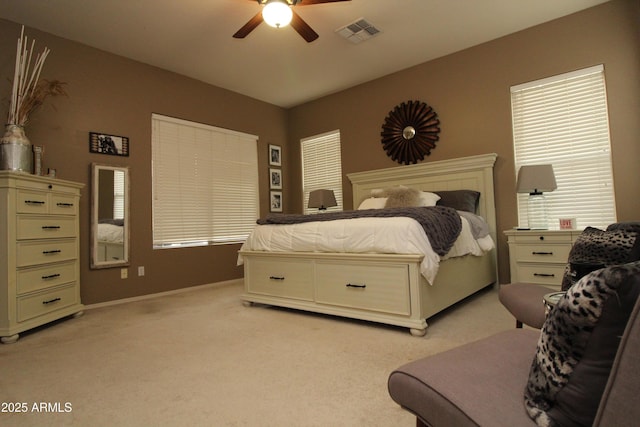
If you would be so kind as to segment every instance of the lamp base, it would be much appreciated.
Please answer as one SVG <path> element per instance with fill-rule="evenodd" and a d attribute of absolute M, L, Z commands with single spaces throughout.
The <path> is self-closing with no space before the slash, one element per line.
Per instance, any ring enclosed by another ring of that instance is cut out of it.
<path fill-rule="evenodd" d="M 546 205 L 545 196 L 541 193 L 530 193 L 528 200 L 528 210 L 527 208 L 528 226 L 531 229 L 535 229 L 548 230 L 548 223 Z"/>

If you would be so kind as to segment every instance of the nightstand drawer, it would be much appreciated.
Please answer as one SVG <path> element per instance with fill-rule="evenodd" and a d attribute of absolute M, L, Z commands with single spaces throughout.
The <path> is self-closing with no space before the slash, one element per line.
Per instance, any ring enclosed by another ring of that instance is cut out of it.
<path fill-rule="evenodd" d="M 534 244 L 518 244 L 515 248 L 515 259 L 517 262 L 521 262 L 566 263 L 571 249 L 571 244 L 550 244 L 546 245 Z"/>
<path fill-rule="evenodd" d="M 516 235 L 510 236 L 510 241 L 511 240 L 519 244 L 522 243 L 567 243 L 571 245 L 573 238 L 571 233 L 555 232 L 544 232 L 546 231 L 536 232 L 527 231 L 525 232 L 519 232 Z"/>
<path fill-rule="evenodd" d="M 410 305 L 408 271 L 406 265 L 399 265 L 394 268 L 390 266 L 333 264 L 318 262 L 316 268 L 316 301 L 320 303 L 405 315 L 410 315 Z"/>
<path fill-rule="evenodd" d="M 565 265 L 532 264 L 518 264 L 517 275 L 518 275 L 517 282 L 533 283 L 560 287 L 565 269 Z"/>
<path fill-rule="evenodd" d="M 17 321 L 20 322 L 79 303 L 77 296 L 76 283 L 62 286 L 50 290 L 24 296 L 17 299 Z"/>

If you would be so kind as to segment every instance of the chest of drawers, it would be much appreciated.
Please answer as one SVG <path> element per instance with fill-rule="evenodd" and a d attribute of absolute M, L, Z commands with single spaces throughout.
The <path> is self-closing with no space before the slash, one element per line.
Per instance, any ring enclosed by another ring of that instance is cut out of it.
<path fill-rule="evenodd" d="M 571 248 L 581 231 L 577 230 L 506 230 L 505 234 L 508 240 L 511 277 L 511 283 L 522 282 L 544 285 L 559 290 Z"/>
<path fill-rule="evenodd" d="M 81 314 L 83 309 L 80 296 L 79 251 L 79 207 L 80 191 L 83 185 L 74 182 L 0 170 L 0 341 L 7 343 L 15 342 L 19 337 L 19 333 L 67 316 Z"/>

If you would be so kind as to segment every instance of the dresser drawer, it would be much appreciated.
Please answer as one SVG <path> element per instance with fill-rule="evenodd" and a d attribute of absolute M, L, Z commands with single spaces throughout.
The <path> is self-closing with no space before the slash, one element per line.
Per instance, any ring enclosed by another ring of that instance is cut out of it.
<path fill-rule="evenodd" d="M 64 240 L 43 241 L 31 242 L 19 242 L 17 245 L 17 267 L 33 266 L 41 264 L 73 260 L 78 257 L 78 253 L 76 239 L 68 239 Z"/>
<path fill-rule="evenodd" d="M 45 192 L 22 188 L 17 190 L 17 202 L 16 209 L 18 213 L 55 214 L 77 215 L 78 211 L 78 198 L 72 193 L 68 194 L 64 193 Z"/>
<path fill-rule="evenodd" d="M 407 265 L 387 266 L 373 265 L 341 264 L 326 262 L 318 262 L 316 266 L 316 302 L 340 306 L 349 307 L 410 316 L 409 277 Z"/>
<path fill-rule="evenodd" d="M 63 215 L 78 215 L 78 199 L 73 196 L 61 194 L 51 194 L 51 202 L 49 210 L 50 214 Z"/>
<path fill-rule="evenodd" d="M 246 257 L 245 262 L 246 266 L 245 275 L 250 276 L 250 280 L 244 282 L 249 283 L 247 292 L 306 300 L 313 301 L 313 263 L 309 260 L 283 260 L 271 258 L 266 259 Z"/>
<path fill-rule="evenodd" d="M 49 238 L 72 237 L 76 235 L 76 217 L 50 216 L 38 216 L 18 215 L 17 222 L 17 237 L 19 240 L 28 239 L 42 239 Z"/>
<path fill-rule="evenodd" d="M 20 322 L 79 303 L 77 296 L 76 284 L 72 283 L 44 291 L 19 297 L 17 300 L 17 321 Z"/>
<path fill-rule="evenodd" d="M 517 282 L 533 283 L 560 287 L 565 269 L 565 265 L 531 264 L 518 264 L 517 275 Z"/>
<path fill-rule="evenodd" d="M 33 268 L 21 269 L 17 271 L 16 289 L 18 294 L 22 294 L 39 290 L 50 288 L 58 285 L 77 281 L 76 272 L 76 261 L 66 263 L 49 265 Z"/>
<path fill-rule="evenodd" d="M 40 213 L 45 214 L 49 212 L 49 202 L 47 193 L 19 189 L 17 192 L 17 200 L 16 211 L 19 213 Z"/>
<path fill-rule="evenodd" d="M 554 263 L 556 262 L 566 264 L 571 248 L 571 244 L 549 244 L 545 245 L 535 244 L 518 244 L 515 248 L 515 260 L 518 262 L 531 262 Z"/>

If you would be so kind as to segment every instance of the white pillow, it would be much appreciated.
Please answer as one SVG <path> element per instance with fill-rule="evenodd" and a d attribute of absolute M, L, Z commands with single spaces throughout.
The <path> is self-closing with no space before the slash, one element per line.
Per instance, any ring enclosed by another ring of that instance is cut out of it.
<path fill-rule="evenodd" d="M 419 200 L 420 206 L 436 206 L 436 204 L 441 198 L 440 196 L 434 193 L 429 192 L 421 191 L 419 196 Z"/>
<path fill-rule="evenodd" d="M 375 209 L 379 209 L 384 208 L 386 203 L 387 199 L 386 197 L 372 197 L 366 199 L 362 201 L 357 210 Z"/>

